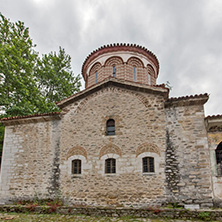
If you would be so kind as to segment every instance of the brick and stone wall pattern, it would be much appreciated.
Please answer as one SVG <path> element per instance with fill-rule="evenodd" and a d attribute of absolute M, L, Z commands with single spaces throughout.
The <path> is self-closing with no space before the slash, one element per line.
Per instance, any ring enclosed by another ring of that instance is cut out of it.
<path fill-rule="evenodd" d="M 13 200 L 32 199 L 35 197 L 42 198 L 47 198 L 51 195 L 50 191 L 54 190 L 54 185 L 55 181 L 52 173 L 55 154 L 56 153 L 55 148 L 56 137 L 59 138 L 56 131 L 57 127 L 57 121 L 52 121 L 50 122 L 46 122 L 30 123 L 12 126 L 6 126 L 4 145 L 3 158 L 1 173 L 1 197 L 7 201 Z"/>
<path fill-rule="evenodd" d="M 167 143 L 166 158 L 166 176 L 167 186 L 168 200 L 178 202 L 184 204 L 200 204 L 201 207 L 208 207 L 212 205 L 212 195 L 211 188 L 212 190 L 211 177 L 211 170 L 208 145 L 206 129 L 204 123 L 204 113 L 202 105 L 195 105 L 191 106 L 185 106 L 171 107 L 166 109 L 167 117 Z"/>
<path fill-rule="evenodd" d="M 106 206 L 144 206 L 161 205 L 165 199 L 165 175 L 164 171 L 165 167 L 165 149 L 166 145 L 165 134 L 165 115 L 162 96 L 145 93 L 139 93 L 125 89 L 121 89 L 114 87 L 108 87 L 66 107 L 62 121 L 61 146 L 61 163 L 60 167 L 61 171 L 60 181 L 61 187 L 61 193 L 65 197 L 67 202 L 77 205 Z M 142 156 L 138 148 L 144 146 L 144 155 L 153 154 L 155 157 L 155 173 L 146 175 L 142 173 Z M 80 158 L 83 164 L 82 169 L 82 175 L 74 177 L 71 173 L 71 164 L 70 159 L 72 155 L 76 158 Z M 116 174 L 112 175 L 106 175 L 104 167 L 105 158 L 112 157 L 116 158 L 117 164 Z M 105 136 L 106 126 L 106 122 L 109 118 L 113 118 L 116 123 L 116 136 Z M 150 147 L 156 147 L 153 151 Z"/>
<path fill-rule="evenodd" d="M 156 78 L 153 67 L 151 70 L 151 65 L 147 66 L 149 67 L 144 67 L 143 63 L 140 59 L 132 57 L 126 62 L 121 61 L 121 57 L 110 57 L 103 66 L 99 63 L 97 62 L 90 68 L 89 75 L 87 81 L 87 87 L 89 87 L 95 85 L 95 73 L 97 70 L 98 76 L 98 82 L 100 82 L 109 77 L 113 75 L 113 65 L 115 65 L 116 69 L 116 78 L 134 82 L 133 73 L 133 67 L 136 67 L 137 77 L 137 78 L 136 82 L 144 84 L 148 84 L 148 72 L 151 76 L 151 85 L 155 85 L 157 76 Z"/>

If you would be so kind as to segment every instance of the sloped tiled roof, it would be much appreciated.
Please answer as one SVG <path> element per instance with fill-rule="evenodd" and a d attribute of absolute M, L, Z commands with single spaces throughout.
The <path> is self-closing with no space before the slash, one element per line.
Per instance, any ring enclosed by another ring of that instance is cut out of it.
<path fill-rule="evenodd" d="M 33 118 L 44 117 L 42 118 L 46 117 L 44 118 L 49 117 L 57 116 L 61 113 L 59 112 L 53 112 L 49 113 L 37 114 L 22 116 L 16 116 L 4 118 L 0 119 L 0 120 L 4 125 L 4 123 L 9 121 L 24 120 Z"/>
<path fill-rule="evenodd" d="M 141 91 L 145 92 L 145 91 L 153 93 L 157 93 L 161 94 L 162 92 L 165 96 L 165 99 L 169 98 L 168 97 L 169 90 L 165 86 L 164 84 L 160 85 L 154 85 L 150 86 L 146 84 L 139 83 L 131 81 L 118 79 L 113 77 L 108 77 L 99 83 L 93 85 L 75 94 L 56 103 L 61 109 L 67 105 L 75 101 L 92 93 L 110 85 L 111 87 L 111 85 L 119 87 L 131 89 L 132 90 Z"/>
<path fill-rule="evenodd" d="M 209 97 L 209 96 L 206 92 L 205 94 L 201 94 L 197 95 L 198 94 L 193 95 L 178 97 L 172 97 L 167 100 L 166 99 L 165 106 L 165 107 L 169 107 L 174 105 L 179 106 L 191 105 L 198 104 L 202 104 L 206 103 Z"/>

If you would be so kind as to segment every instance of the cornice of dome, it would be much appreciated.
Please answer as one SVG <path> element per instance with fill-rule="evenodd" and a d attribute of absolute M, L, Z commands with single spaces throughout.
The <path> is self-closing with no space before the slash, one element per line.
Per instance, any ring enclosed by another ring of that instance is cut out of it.
<path fill-rule="evenodd" d="M 154 63 L 157 69 L 157 76 L 159 72 L 159 62 L 157 58 L 154 54 L 154 53 L 147 49 L 147 48 L 134 44 L 119 43 L 115 43 L 113 44 L 103 45 L 103 46 L 91 52 L 86 58 L 82 66 L 82 75 L 85 80 L 86 80 L 86 72 L 88 64 L 94 59 L 99 56 L 106 53 L 120 51 L 127 51 L 136 52 L 144 55 L 145 56 Z"/>

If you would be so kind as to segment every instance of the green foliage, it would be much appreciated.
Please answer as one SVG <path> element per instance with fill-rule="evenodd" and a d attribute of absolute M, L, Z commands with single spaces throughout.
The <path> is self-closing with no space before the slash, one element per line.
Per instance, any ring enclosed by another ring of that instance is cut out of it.
<path fill-rule="evenodd" d="M 35 50 L 35 45 L 29 35 L 29 29 L 20 21 L 14 23 L 5 17 L 0 12 L 0 117 L 21 116 L 37 113 L 46 113 L 60 110 L 55 104 L 56 101 L 59 101 L 79 91 L 81 84 L 79 75 L 75 77 L 71 69 L 71 57 L 65 53 L 65 50 L 60 47 L 58 54 L 55 52 L 51 52 L 40 57 Z M 0 156 L 1 154 L 4 131 L 4 127 L 0 125 Z"/>
<path fill-rule="evenodd" d="M 169 203 L 167 204 L 167 208 L 172 209 L 183 209 L 184 207 L 178 203 L 176 202 L 171 202 L 173 203 Z"/>
<path fill-rule="evenodd" d="M 204 212 L 200 212 L 199 214 L 199 218 L 202 220 L 206 221 L 210 221 L 211 220 L 210 217 L 210 212 L 202 211 Z"/>
<path fill-rule="evenodd" d="M 57 56 L 56 52 L 52 52 L 47 55 L 43 55 L 41 59 L 38 59 L 38 63 L 36 72 L 36 76 L 38 79 L 38 88 L 40 88 L 42 96 L 46 98 L 46 101 L 50 103 L 52 102 L 62 100 L 60 99 L 71 95 L 74 92 L 78 91 L 81 85 L 80 80 L 80 76 L 74 77 L 73 73 L 71 69 L 71 57 L 65 54 L 65 50 L 59 47 L 59 51 Z"/>
<path fill-rule="evenodd" d="M 37 54 L 34 50 L 34 46 L 29 36 L 29 32 L 22 22 L 12 23 L 1 14 L 0 29 L 0 76 L 1 80 L 0 91 L 0 104 L 5 110 L 8 115 L 26 114 L 30 114 L 32 109 L 33 113 L 34 112 L 38 111 L 34 105 L 31 106 L 33 98 L 35 98 L 39 95 L 35 80 L 34 74 L 33 70 L 36 64 Z"/>
<path fill-rule="evenodd" d="M 76 78 L 71 69 L 71 57 L 65 53 L 65 50 L 60 47 L 58 54 L 51 52 L 42 56 L 42 58 L 39 57 L 37 52 L 34 50 L 35 46 L 29 35 L 29 29 L 25 27 L 24 23 L 20 21 L 14 23 L 0 14 L 0 108 L 5 111 L 6 116 L 16 116 L 27 115 L 35 113 L 43 113 L 55 111 L 58 111 L 58 107 L 54 103 L 79 91 L 81 85 L 79 74 Z"/>

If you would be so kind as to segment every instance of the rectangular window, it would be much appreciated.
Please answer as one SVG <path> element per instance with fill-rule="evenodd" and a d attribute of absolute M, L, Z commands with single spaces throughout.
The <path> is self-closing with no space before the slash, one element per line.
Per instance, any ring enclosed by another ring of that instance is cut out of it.
<path fill-rule="evenodd" d="M 137 72 L 136 67 L 133 67 L 133 79 L 136 83 L 137 79 Z"/>
<path fill-rule="evenodd" d="M 99 82 L 98 81 L 98 72 L 96 72 L 95 75 L 95 83 Z"/>
<path fill-rule="evenodd" d="M 72 161 L 72 173 L 75 174 L 81 174 L 81 160 L 77 159 L 76 159 Z"/>
<path fill-rule="evenodd" d="M 116 160 L 112 158 L 108 158 L 110 159 L 106 159 L 105 162 L 105 173 L 116 173 Z"/>
<path fill-rule="evenodd" d="M 144 173 L 149 172 L 154 172 L 154 158 L 152 157 L 144 157 L 143 160 L 143 171 Z"/>

